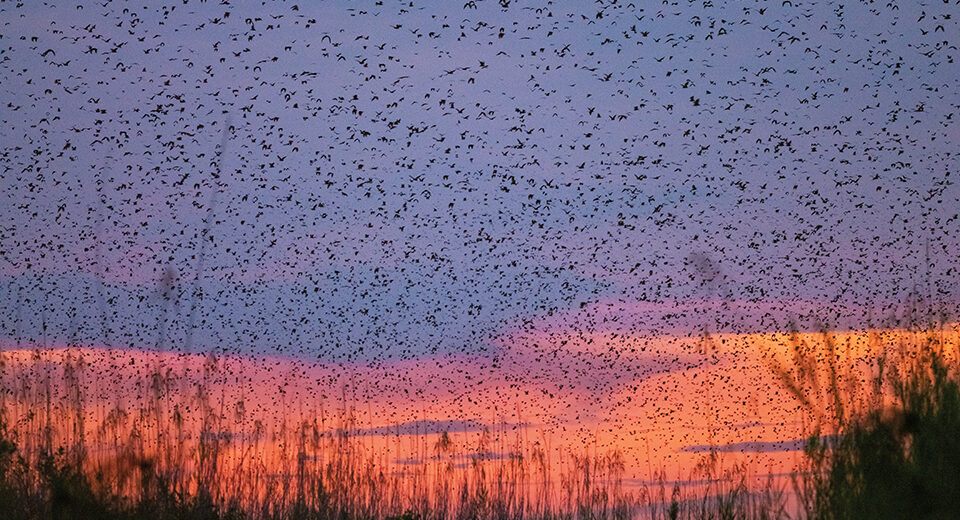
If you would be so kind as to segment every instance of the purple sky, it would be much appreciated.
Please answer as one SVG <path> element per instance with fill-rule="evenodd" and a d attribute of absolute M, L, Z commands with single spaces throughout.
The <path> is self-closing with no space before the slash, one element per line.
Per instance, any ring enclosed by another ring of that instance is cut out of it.
<path fill-rule="evenodd" d="M 955 310 L 960 242 L 957 111 L 959 98 L 957 2 L 869 4 L 828 2 L 647 4 L 640 2 L 469 3 L 236 3 L 83 2 L 83 7 L 0 3 L 0 323 L 7 338 L 46 338 L 124 345 L 267 352 L 336 359 L 394 359 L 438 352 L 484 351 L 504 329 L 546 315 L 609 302 L 641 332 L 709 327 L 748 330 L 781 326 L 804 313 L 837 326 L 857 326 L 901 303 L 913 289 Z M 711 311 L 678 319 L 663 310 L 638 317 L 635 308 L 704 300 Z"/>

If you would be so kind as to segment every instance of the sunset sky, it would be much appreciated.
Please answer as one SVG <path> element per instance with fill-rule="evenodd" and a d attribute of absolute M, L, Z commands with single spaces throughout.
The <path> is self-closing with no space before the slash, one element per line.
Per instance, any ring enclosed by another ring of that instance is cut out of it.
<path fill-rule="evenodd" d="M 433 419 L 487 420 L 491 403 L 536 408 L 540 422 L 599 428 L 616 437 L 657 425 L 658 411 L 673 409 L 687 425 L 703 420 L 699 371 L 725 377 L 726 404 L 747 402 L 741 391 L 773 388 L 773 378 L 741 335 L 785 331 L 793 321 L 803 330 L 891 327 L 919 299 L 956 318 L 960 245 L 958 26 L 955 5 L 941 2 L 848 3 L 634 2 L 384 2 L 170 3 L 0 3 L 0 333 L 6 350 L 39 344 L 272 356 L 335 377 L 351 374 L 368 383 L 366 401 L 425 391 L 409 409 L 433 402 Z M 713 358 L 696 344 L 704 330 L 734 338 Z M 689 433 L 669 445 L 693 454 L 710 436 Z M 764 403 L 754 402 L 717 420 L 754 427 L 744 415 Z M 792 432 L 764 430 L 756 438 L 790 441 Z"/>

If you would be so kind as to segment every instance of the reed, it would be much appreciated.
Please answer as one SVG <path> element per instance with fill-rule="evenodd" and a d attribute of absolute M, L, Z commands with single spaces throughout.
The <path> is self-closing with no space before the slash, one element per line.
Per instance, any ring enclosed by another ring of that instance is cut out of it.
<path fill-rule="evenodd" d="M 61 352 L 35 349 L 31 361 L 6 372 L 0 420 L 0 511 L 27 518 L 136 517 L 141 514 L 151 517 L 336 518 L 525 518 L 620 518 L 635 500 L 618 485 L 623 463 L 614 455 L 598 457 L 571 453 L 560 490 L 550 482 L 550 454 L 539 447 L 526 446 L 517 439 L 508 442 L 506 429 L 485 432 L 474 445 L 445 433 L 428 445 L 426 436 L 395 437 L 396 446 L 410 439 L 412 447 L 386 455 L 366 443 L 358 430 L 355 409 L 349 405 L 332 412 L 281 404 L 277 424 L 251 418 L 244 399 L 231 402 L 222 390 L 223 359 L 207 355 L 196 385 L 189 375 L 190 369 L 156 365 L 143 379 L 139 395 L 117 395 L 111 403 L 84 386 L 82 376 L 88 368 L 80 348 Z M 570 511 L 559 506 L 561 492 Z M 94 379 L 109 382 L 110 376 Z"/>
<path fill-rule="evenodd" d="M 534 442 L 501 422 L 474 437 L 449 433 L 388 436 L 386 447 L 376 447 L 360 428 L 362 412 L 345 398 L 333 410 L 320 402 L 307 409 L 301 400 L 284 397 L 273 417 L 251 408 L 248 394 L 228 395 L 224 389 L 231 372 L 231 358 L 207 354 L 200 365 L 154 363 L 127 395 L 112 391 L 121 373 L 121 359 L 94 367 L 87 352 L 75 346 L 60 351 L 36 348 L 28 358 L 0 357 L 3 387 L 0 400 L 0 515 L 4 518 L 170 518 L 464 520 L 548 519 L 552 520 L 848 518 L 949 517 L 960 508 L 960 358 L 957 343 L 930 327 L 874 335 L 869 355 L 855 357 L 827 331 L 815 345 L 793 334 L 788 362 L 771 361 L 771 368 L 800 405 L 810 439 L 800 466 L 788 480 L 757 476 L 746 465 L 723 466 L 720 451 L 709 452 L 682 483 L 662 477 L 647 486 L 629 490 L 624 485 L 624 460 L 618 451 L 557 452 L 544 433 Z"/>

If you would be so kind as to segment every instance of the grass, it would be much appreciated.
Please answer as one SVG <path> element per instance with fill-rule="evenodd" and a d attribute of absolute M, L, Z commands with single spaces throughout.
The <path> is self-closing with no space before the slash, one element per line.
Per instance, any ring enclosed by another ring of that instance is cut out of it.
<path fill-rule="evenodd" d="M 244 400 L 228 402 L 215 383 L 226 377 L 220 359 L 208 355 L 193 393 L 177 391 L 194 383 L 181 371 L 157 365 L 146 379 L 150 383 L 134 408 L 120 400 L 108 406 L 94 399 L 81 383 L 80 373 L 88 369 L 82 356 L 71 351 L 52 362 L 38 349 L 32 358 L 36 370 L 18 374 L 16 386 L 4 389 L 0 412 L 0 516 L 7 518 L 498 518 L 626 518 L 636 500 L 621 488 L 623 464 L 617 453 L 599 455 L 575 454 L 558 462 L 537 446 L 508 443 L 505 431 L 485 432 L 474 445 L 462 446 L 445 433 L 430 445 L 425 437 L 410 437 L 410 446 L 396 446 L 390 456 L 369 447 L 356 428 L 355 409 L 305 411 L 284 405 L 276 425 L 252 419 Z M 548 476 L 554 463 L 570 468 L 556 484 Z M 455 448 L 479 455 L 465 461 L 454 456 Z M 409 459 L 423 463 L 399 464 L 392 459 Z"/>
<path fill-rule="evenodd" d="M 933 326 L 891 339 L 876 335 L 871 355 L 855 359 L 825 331 L 818 345 L 808 345 L 798 334 L 791 339 L 792 361 L 770 366 L 801 406 L 811 439 L 789 485 L 771 478 L 757 486 L 745 465 L 722 469 L 717 451 L 708 454 L 689 476 L 688 486 L 663 479 L 642 489 L 628 490 L 623 485 L 624 463 L 619 453 L 569 453 L 556 460 L 544 443 L 531 443 L 498 430 L 484 433 L 474 445 L 453 436 L 415 437 L 388 456 L 371 448 L 356 431 L 356 410 L 346 408 L 333 412 L 296 410 L 288 404 L 274 426 L 253 418 L 245 400 L 228 401 L 215 384 L 225 376 L 221 358 L 207 356 L 193 393 L 177 392 L 184 376 L 172 367 L 154 366 L 138 406 L 98 403 L 80 381 L 88 367 L 78 349 L 53 364 L 38 349 L 33 356 L 39 371 L 17 379 L 0 393 L 0 517 L 14 519 L 58 518 L 301 519 L 373 520 L 520 519 L 581 520 L 643 518 L 659 519 L 890 518 L 952 518 L 960 508 L 960 379 L 956 344 L 948 344 Z M 499 454 L 458 460 L 453 453 Z M 397 464 L 397 458 L 410 458 L 420 464 Z"/>
<path fill-rule="evenodd" d="M 957 345 L 947 344 L 933 329 L 916 333 L 912 344 L 904 342 L 875 359 L 876 373 L 861 394 L 867 398 L 867 405 L 851 416 L 846 415 L 841 405 L 844 401 L 839 384 L 830 387 L 829 392 L 833 397 L 831 415 L 837 435 L 825 438 L 818 435 L 823 425 L 818 424 L 805 451 L 805 472 L 794 480 L 798 495 L 802 498 L 802 512 L 807 518 L 844 519 L 955 518 L 960 510 L 960 370 Z M 836 374 L 831 381 L 843 380 Z"/>

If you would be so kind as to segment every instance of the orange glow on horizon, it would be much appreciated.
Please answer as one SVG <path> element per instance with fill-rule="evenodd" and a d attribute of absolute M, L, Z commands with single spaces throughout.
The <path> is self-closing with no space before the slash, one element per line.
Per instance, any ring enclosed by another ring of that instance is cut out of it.
<path fill-rule="evenodd" d="M 824 335 L 811 333 L 721 334 L 703 338 L 660 337 L 638 338 L 614 334 L 557 335 L 535 333 L 514 335 L 502 343 L 495 369 L 487 357 L 447 356 L 375 365 L 310 363 L 293 359 L 230 355 L 217 357 L 95 347 L 3 350 L 3 403 L 9 426 L 25 449 L 74 444 L 81 432 L 87 451 L 103 468 L 119 470 L 123 443 L 136 441 L 145 453 L 156 453 L 157 463 L 196 467 L 200 437 L 214 441 L 221 457 L 216 478 L 228 479 L 234 470 L 254 461 L 262 476 L 297 472 L 298 459 L 321 463 L 349 439 L 351 454 L 399 481 L 408 477 L 442 479 L 438 470 L 468 472 L 478 464 L 508 466 L 511 460 L 552 459 L 539 473 L 559 482 L 575 457 L 617 455 L 626 485 L 640 485 L 660 477 L 685 480 L 716 446 L 721 465 L 746 464 L 756 475 L 788 473 L 794 469 L 800 457 L 798 440 L 806 437 L 819 412 L 829 413 L 829 404 L 814 396 L 811 409 L 804 408 L 779 380 L 775 367 L 791 367 L 799 344 L 816 353 L 829 352 Z M 871 373 L 870 359 L 883 346 L 918 340 L 916 333 L 892 329 L 829 334 L 846 384 Z M 850 414 L 858 401 L 869 398 L 864 388 L 845 388 Z M 45 414 L 56 427 L 50 432 L 28 435 Z M 941 341 L 957 346 L 960 330 L 955 325 L 943 331 Z M 571 372 L 573 362 L 590 366 L 590 371 Z"/>

